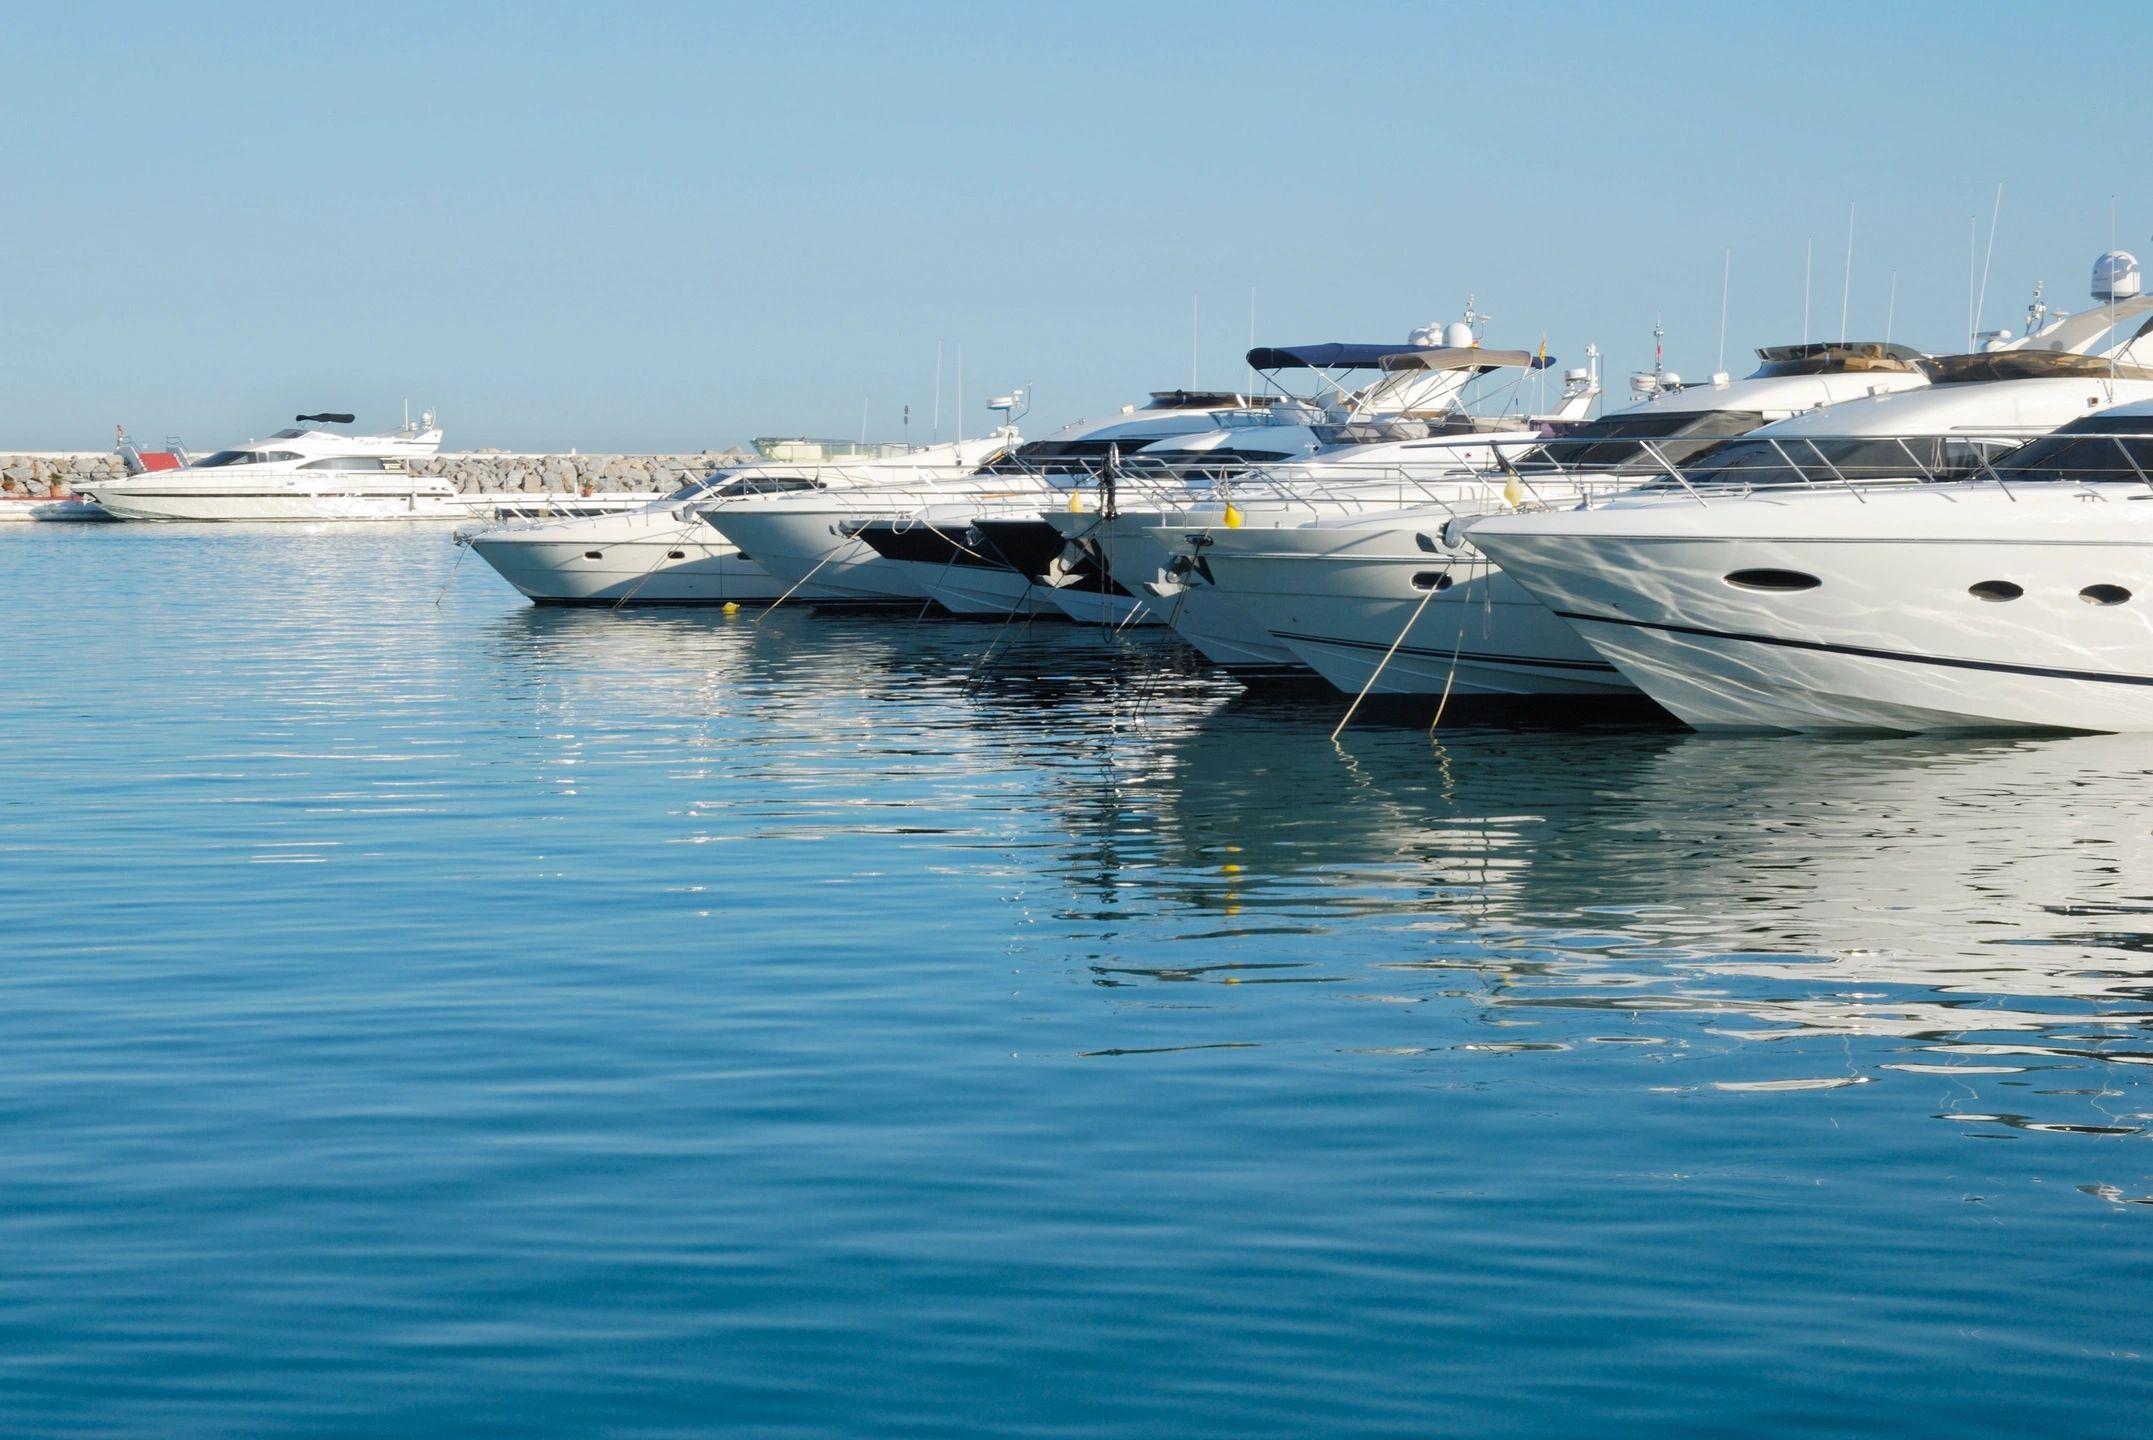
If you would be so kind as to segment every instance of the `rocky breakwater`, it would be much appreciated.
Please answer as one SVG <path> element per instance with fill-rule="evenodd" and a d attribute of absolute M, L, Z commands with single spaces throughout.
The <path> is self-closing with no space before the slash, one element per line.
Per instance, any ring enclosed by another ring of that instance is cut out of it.
<path fill-rule="evenodd" d="M 446 477 L 461 493 L 597 494 L 672 490 L 691 479 L 728 466 L 745 463 L 753 457 L 736 450 L 680 455 L 554 455 L 512 454 L 486 451 L 438 454 L 415 468 L 426 474 Z"/>
<path fill-rule="evenodd" d="M 481 451 L 437 454 L 415 468 L 422 473 L 447 477 L 461 493 L 594 494 L 672 490 L 688 479 L 754 458 L 741 450 L 672 455 L 540 455 Z M 11 497 L 62 497 L 95 489 L 97 481 L 121 477 L 126 469 L 118 455 L 107 452 L 0 453 L 0 495 Z"/>
<path fill-rule="evenodd" d="M 92 488 L 95 481 L 124 475 L 124 464 L 116 454 L 105 452 L 43 452 L 19 454 L 0 454 L 0 495 L 10 498 L 37 497 L 64 498 L 83 489 Z"/>

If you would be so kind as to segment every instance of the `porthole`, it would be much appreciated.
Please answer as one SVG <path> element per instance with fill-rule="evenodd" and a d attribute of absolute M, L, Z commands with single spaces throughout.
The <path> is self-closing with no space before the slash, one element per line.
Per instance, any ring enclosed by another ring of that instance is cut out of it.
<path fill-rule="evenodd" d="M 673 550 L 668 552 L 668 559 L 675 560 L 682 560 L 687 558 L 687 553 L 683 550 Z"/>
<path fill-rule="evenodd" d="M 1979 599 L 1992 602 L 2005 602 L 2019 599 L 2024 593 L 2023 587 L 2013 582 L 2002 580 L 1991 580 L 1977 583 L 1969 587 L 1969 593 Z"/>
<path fill-rule="evenodd" d="M 1759 568 L 1734 571 L 1723 577 L 1726 584 L 1749 590 L 1771 592 L 1797 592 L 1817 588 L 1822 582 L 1816 577 L 1802 572 L 1780 569 Z"/>
<path fill-rule="evenodd" d="M 1439 592 L 1449 589 L 1455 582 L 1448 571 L 1416 572 L 1411 578 L 1411 584 L 1416 590 Z"/>
<path fill-rule="evenodd" d="M 597 550 L 584 551 L 584 558 L 592 560 L 597 560 L 602 559 L 602 552 Z"/>
<path fill-rule="evenodd" d="M 2095 584 L 2083 588 L 2079 593 L 2079 598 L 2089 604 L 2106 607 L 2123 604 L 2131 599 L 2131 591 L 2124 587 L 2110 584 Z"/>

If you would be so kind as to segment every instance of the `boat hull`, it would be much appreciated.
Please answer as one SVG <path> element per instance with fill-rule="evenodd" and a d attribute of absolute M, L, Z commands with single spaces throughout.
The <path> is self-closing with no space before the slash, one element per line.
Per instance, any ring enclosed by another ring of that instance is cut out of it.
<path fill-rule="evenodd" d="M 703 519 L 781 585 L 780 593 L 810 604 L 867 608 L 917 608 L 929 598 L 902 566 L 884 558 L 850 532 L 857 515 L 846 511 L 723 505 L 704 512 Z"/>
<path fill-rule="evenodd" d="M 1705 731 L 2153 731 L 2153 514 L 2126 489 L 2104 500 L 2084 486 L 2014 486 L 2015 498 L 1990 487 L 1922 487 L 1917 491 L 1716 502 L 1708 508 L 1650 507 L 1523 518 L 1474 535 L 1586 640 L 1686 724 Z M 1759 579 L 1790 587 L 1788 576 L 1814 579 L 1804 588 L 1753 589 Z"/>
<path fill-rule="evenodd" d="M 115 520 L 155 523 L 308 523 L 469 521 L 474 513 L 471 505 L 452 492 L 358 493 L 305 492 L 229 494 L 200 491 L 160 491 L 111 488 L 91 492 L 103 510 Z"/>
<path fill-rule="evenodd" d="M 767 603 L 778 598 L 783 588 L 762 568 L 698 520 L 661 512 L 654 519 L 638 515 L 599 517 L 579 524 L 530 527 L 506 526 L 468 536 L 470 548 L 520 592 L 537 603 L 563 605 L 665 605 L 680 606 Z"/>
<path fill-rule="evenodd" d="M 1636 687 L 1512 579 L 1468 547 L 1451 552 L 1432 547 L 1442 525 L 1433 519 L 1424 525 L 1214 531 L 1202 556 L 1221 592 L 1339 691 L 1405 697 L 1559 698 L 1635 702 Z"/>

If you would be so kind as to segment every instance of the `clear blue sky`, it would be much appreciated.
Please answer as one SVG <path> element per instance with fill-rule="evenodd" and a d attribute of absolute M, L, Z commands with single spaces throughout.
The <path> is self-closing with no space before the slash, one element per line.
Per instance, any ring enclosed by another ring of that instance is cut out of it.
<path fill-rule="evenodd" d="M 925 431 L 938 341 L 945 347 L 944 433 L 960 345 L 972 428 L 990 389 L 1035 385 L 1034 431 L 1189 379 L 1194 301 L 1202 382 L 1238 383 L 1253 291 L 1262 341 L 1393 339 L 1478 297 L 1493 344 L 1550 347 L 1568 363 L 1597 340 L 1613 378 L 1650 360 L 1653 319 L 1664 316 L 1669 364 L 1702 375 L 1717 358 L 1722 252 L 1733 250 L 1729 369 L 1753 346 L 1801 338 L 1804 241 L 1815 241 L 1812 335 L 1837 335 L 1848 204 L 1857 207 L 1850 329 L 1879 334 L 1896 270 L 1895 338 L 1955 348 L 1966 330 L 1968 223 L 2006 186 L 1985 311 L 1990 326 L 2018 319 L 2036 278 L 2072 309 L 2109 238 L 2153 259 L 2152 106 L 2141 83 L 2153 5 L 1693 5 L 1155 4 L 11 5 L 1 12 L 0 449 L 105 446 L 114 422 L 205 446 L 264 431 L 299 410 L 336 405 L 393 423 L 403 398 L 440 408 L 451 448 L 702 449 L 769 433 L 839 433 L 895 434 L 904 402 Z"/>

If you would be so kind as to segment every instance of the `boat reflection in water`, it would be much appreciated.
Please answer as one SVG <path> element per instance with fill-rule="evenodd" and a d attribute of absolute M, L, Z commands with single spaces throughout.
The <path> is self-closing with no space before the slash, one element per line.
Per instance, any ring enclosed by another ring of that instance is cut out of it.
<path fill-rule="evenodd" d="M 1464 731 L 1433 741 L 1412 731 L 1351 734 L 1339 751 L 1257 709 L 1230 704 L 1059 807 L 1080 842 L 1065 870 L 1078 913 L 1094 919 L 1179 909 L 1175 942 L 1098 963 L 1101 984 L 1321 980 L 1327 998 L 1358 999 L 1379 986 L 1391 1001 L 1450 1011 L 1393 1050 L 1526 1050 L 1628 1042 L 1711 1063 L 1654 1079 L 1653 1089 L 1835 1088 L 1899 1076 L 1935 1075 L 1955 1096 L 1939 1108 L 1951 1120 L 2135 1134 L 2148 1117 L 2117 1105 L 2124 1067 L 2152 1066 L 2153 804 L 2142 797 L 2153 751 L 2124 737 L 2011 742 L 1714 740 L 1655 732 L 1582 736 Z"/>
<path fill-rule="evenodd" d="M 2131 736 L 2030 739 L 1708 739 L 1670 731 L 1535 732 L 1357 728 L 1326 744 L 1339 705 L 1256 703 L 1173 647 L 1081 629 L 1013 625 L 993 634 L 804 617 L 620 616 L 520 610 L 499 620 L 498 640 L 544 658 L 543 704 L 587 740 L 625 684 L 679 720 L 682 836 L 690 840 L 869 836 L 932 849 L 937 867 L 1007 877 L 1006 910 L 963 917 L 969 927 L 1009 926 L 1011 951 L 1098 995 L 1081 1054 L 1247 1044 L 1396 1059 L 1461 1083 L 1492 1056 L 1579 1067 L 1580 1083 L 1688 1093 L 1896 1085 L 1928 1113 L 2000 1134 L 2040 1128 L 2135 1134 L 2145 1123 L 2126 1087 L 2153 1058 L 2152 750 Z"/>

